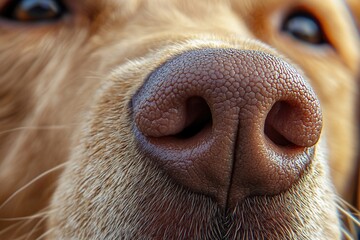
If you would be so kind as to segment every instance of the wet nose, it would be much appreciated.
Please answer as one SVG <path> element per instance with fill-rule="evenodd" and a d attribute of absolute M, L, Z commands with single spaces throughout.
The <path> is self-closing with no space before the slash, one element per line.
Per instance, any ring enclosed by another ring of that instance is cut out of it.
<path fill-rule="evenodd" d="M 249 196 L 264 195 L 274 195 L 287 190 L 301 177 L 314 156 L 314 146 L 318 140 L 322 126 L 321 113 L 318 101 L 313 91 L 303 77 L 294 67 L 278 57 L 260 51 L 229 49 L 201 49 L 187 52 L 169 60 L 151 73 L 132 100 L 132 105 L 135 134 L 139 148 L 145 159 L 154 161 L 165 173 L 177 183 L 196 193 L 212 197 L 222 208 L 235 207 L 238 202 Z"/>

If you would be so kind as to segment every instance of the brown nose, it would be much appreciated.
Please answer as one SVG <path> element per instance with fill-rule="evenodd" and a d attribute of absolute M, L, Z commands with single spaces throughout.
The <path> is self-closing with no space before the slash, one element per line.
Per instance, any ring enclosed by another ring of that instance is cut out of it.
<path fill-rule="evenodd" d="M 246 197 L 257 195 L 273 195 L 287 190 L 299 179 L 313 157 L 314 151 L 314 144 L 318 141 L 322 125 L 319 103 L 314 93 L 302 76 L 289 64 L 277 57 L 258 51 L 227 49 L 202 49 L 184 53 L 168 61 L 153 72 L 133 98 L 132 105 L 136 136 L 140 149 L 146 157 L 153 160 L 175 181 L 193 191 L 213 197 L 222 208 L 235 207 L 237 203 Z"/>

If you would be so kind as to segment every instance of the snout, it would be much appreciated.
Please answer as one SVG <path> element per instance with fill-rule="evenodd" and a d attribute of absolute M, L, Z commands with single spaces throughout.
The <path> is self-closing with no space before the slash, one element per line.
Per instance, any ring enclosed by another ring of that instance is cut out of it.
<path fill-rule="evenodd" d="M 189 51 L 169 60 L 150 74 L 132 100 L 132 111 L 135 124 L 134 129 L 139 151 L 154 162 L 177 183 L 195 192 L 213 198 L 221 208 L 234 208 L 237 203 L 250 196 L 273 195 L 286 191 L 299 180 L 312 160 L 315 152 L 315 145 L 319 138 L 322 126 L 322 119 L 319 103 L 313 91 L 300 73 L 292 66 L 280 58 L 260 51 L 228 49 L 202 49 Z"/>

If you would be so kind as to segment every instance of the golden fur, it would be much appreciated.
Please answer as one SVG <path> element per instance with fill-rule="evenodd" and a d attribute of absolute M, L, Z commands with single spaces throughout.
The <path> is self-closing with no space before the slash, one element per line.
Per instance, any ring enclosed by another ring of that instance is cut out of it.
<path fill-rule="evenodd" d="M 349 4 L 350 10 L 355 20 L 357 26 L 358 32 L 359 35 L 360 33 L 360 1 L 352 0 L 347 0 L 348 4 Z M 359 171 L 360 165 L 360 149 L 358 149 L 358 165 L 357 169 L 358 173 L 358 179 L 356 187 L 357 191 L 357 193 L 356 200 L 357 198 L 356 205 L 359 209 L 360 207 L 360 169 Z M 358 117 L 357 119 L 359 123 L 358 126 L 358 132 L 360 136 L 360 110 L 360 95 L 358 95 L 358 105 L 357 109 Z M 360 89 L 359 85 L 360 83 L 360 66 L 358 69 L 358 89 Z M 358 146 L 360 146 L 360 142 L 359 140 Z M 359 135 L 358 140 L 360 137 Z"/>
<path fill-rule="evenodd" d="M 353 0 L 347 0 L 348 4 L 349 4 L 350 10 L 352 13 L 357 24 L 359 30 L 360 27 L 360 5 L 359 1 Z"/>
<path fill-rule="evenodd" d="M 63 20 L 49 24 L 31 25 L 1 22 L 0 27 L 0 233 L 0 239 L 12 239 L 16 237 L 33 238 L 40 236 L 57 239 L 96 239 L 111 238 L 146 239 L 150 236 L 173 238 L 182 236 L 203 238 L 216 236 L 216 221 L 207 217 L 218 214 L 214 203 L 207 197 L 197 195 L 173 183 L 168 176 L 150 163 L 136 148 L 128 104 L 134 94 L 151 72 L 173 56 L 194 49 L 215 48 L 255 49 L 288 59 L 304 72 L 319 98 L 323 113 L 324 130 L 317 147 L 316 157 L 301 180 L 287 192 L 271 197 L 260 197 L 241 203 L 235 212 L 240 216 L 245 207 L 249 215 L 233 221 L 227 236 L 236 238 L 297 239 L 333 239 L 341 237 L 340 208 L 337 193 L 351 204 L 355 204 L 357 164 L 356 159 L 358 142 L 356 126 L 357 76 L 359 65 L 359 39 L 349 12 L 341 0 L 325 1 L 320 0 L 272 1 L 249 0 L 209 1 L 171 0 L 141 1 L 111 0 L 98 1 L 82 0 L 69 4 L 74 13 Z M 297 8 L 306 9 L 319 19 L 332 47 L 314 48 L 279 33 L 279 22 L 286 13 Z M 273 228 L 261 229 L 261 221 L 273 221 Z M 161 208 L 178 209 L 177 213 L 163 212 L 157 215 Z M 180 228 L 189 225 L 202 230 L 198 232 Z M 273 217 L 279 211 L 287 218 L 279 219 Z M 154 193 L 157 199 L 148 199 Z M 234 233 L 236 226 L 242 231 Z M 335 192 L 330 178 L 337 188 Z"/>

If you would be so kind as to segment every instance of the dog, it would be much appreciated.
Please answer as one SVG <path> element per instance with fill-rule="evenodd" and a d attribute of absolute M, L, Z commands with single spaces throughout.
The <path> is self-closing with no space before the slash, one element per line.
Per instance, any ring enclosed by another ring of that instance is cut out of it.
<path fill-rule="evenodd" d="M 358 34 L 347 5 L 342 1 L 298 0 L 294 1 L 206 0 L 197 1 L 163 0 L 150 1 L 138 0 L 71 1 L 49 0 L 36 1 L 10 0 L 0 2 L 0 59 L 0 233 L 1 239 L 337 239 L 356 235 L 353 226 L 359 223 L 347 208 L 356 204 L 358 164 L 356 159 L 358 142 L 356 128 L 357 74 L 360 59 Z"/>

